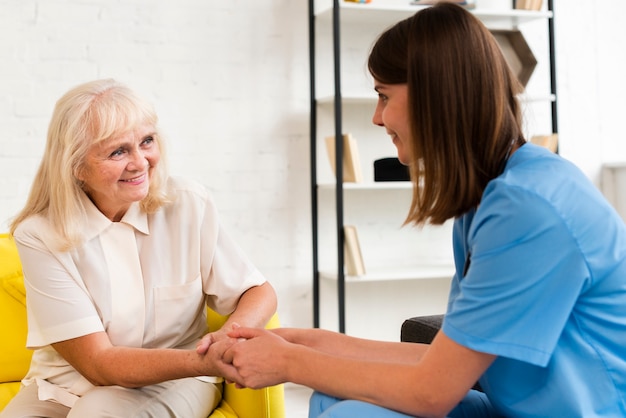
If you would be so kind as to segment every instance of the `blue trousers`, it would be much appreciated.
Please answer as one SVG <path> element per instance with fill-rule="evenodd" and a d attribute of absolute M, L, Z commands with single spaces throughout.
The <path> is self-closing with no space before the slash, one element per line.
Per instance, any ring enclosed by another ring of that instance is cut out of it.
<path fill-rule="evenodd" d="M 344 400 L 328 396 L 319 392 L 314 392 L 310 399 L 309 408 L 309 418 L 352 418 L 357 417 L 380 418 L 411 418 L 410 416 L 388 409 L 365 402 L 353 400 Z M 485 394 L 479 391 L 471 390 L 461 402 L 448 414 L 448 418 L 496 418 L 500 416 L 495 411 Z"/>

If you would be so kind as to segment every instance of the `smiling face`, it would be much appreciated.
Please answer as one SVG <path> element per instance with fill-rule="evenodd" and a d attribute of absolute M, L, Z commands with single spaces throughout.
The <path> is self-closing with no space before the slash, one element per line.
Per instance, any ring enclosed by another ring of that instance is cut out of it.
<path fill-rule="evenodd" d="M 410 152 L 410 143 L 411 139 L 408 112 L 408 89 L 406 84 L 388 84 L 376 82 L 375 89 L 378 94 L 378 102 L 372 120 L 374 124 L 384 127 L 391 138 L 397 149 L 398 158 L 402 164 L 409 165 L 411 161 Z"/>
<path fill-rule="evenodd" d="M 91 146 L 87 154 L 83 165 L 77 177 L 83 182 L 83 189 L 98 209 L 112 221 L 119 221 L 126 212 L 132 203 L 140 201 L 147 196 L 150 184 L 150 177 L 160 158 L 160 149 L 155 139 L 156 131 L 152 125 L 143 125 L 134 130 L 113 138 L 99 142 Z"/>

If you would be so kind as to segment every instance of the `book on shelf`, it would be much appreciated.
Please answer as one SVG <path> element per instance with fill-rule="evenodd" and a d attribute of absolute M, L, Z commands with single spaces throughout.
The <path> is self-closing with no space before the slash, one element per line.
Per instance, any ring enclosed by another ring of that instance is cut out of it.
<path fill-rule="evenodd" d="M 532 10 L 536 11 L 541 10 L 542 4 L 542 0 L 516 0 L 515 3 L 515 8 L 519 10 Z"/>
<path fill-rule="evenodd" d="M 360 246 L 356 227 L 352 225 L 344 225 L 344 253 L 346 270 L 346 274 L 350 276 L 360 276 L 365 275 L 366 272 Z"/>
<path fill-rule="evenodd" d="M 362 173 L 358 149 L 357 142 L 350 133 L 343 134 L 343 182 L 349 182 L 358 183 L 363 181 Z M 334 175 L 336 175 L 336 171 L 335 136 L 330 136 L 326 138 L 326 147 L 330 164 Z"/>
<path fill-rule="evenodd" d="M 539 135 L 533 136 L 530 140 L 531 143 L 542 146 L 547 148 L 553 152 L 557 152 L 558 142 L 558 134 L 552 134 L 550 135 Z"/>

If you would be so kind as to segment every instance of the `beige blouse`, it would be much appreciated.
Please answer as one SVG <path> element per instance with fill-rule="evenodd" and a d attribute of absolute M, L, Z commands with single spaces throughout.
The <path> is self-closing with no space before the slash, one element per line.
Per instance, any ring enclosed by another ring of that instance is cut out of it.
<path fill-rule="evenodd" d="M 265 279 L 220 226 L 216 208 L 207 190 L 197 183 L 173 177 L 168 185 L 175 202 L 150 215 L 143 213 L 137 204 L 133 204 L 120 222 L 111 222 L 84 195 L 83 202 L 87 208 L 86 239 L 82 245 L 68 252 L 58 252 L 52 249 L 53 230 L 47 219 L 40 216 L 29 218 L 18 227 L 15 237 L 23 267 L 27 297 L 28 333 L 27 346 L 35 350 L 29 371 L 23 382 L 26 386 L 37 381 L 41 398 L 53 399 L 69 406 L 92 386 L 53 349 L 49 344 L 105 330 L 114 345 L 150 348 L 192 348 L 206 332 L 205 305 L 222 314 L 229 314 L 235 309 L 240 296 L 249 288 L 264 283 Z"/>

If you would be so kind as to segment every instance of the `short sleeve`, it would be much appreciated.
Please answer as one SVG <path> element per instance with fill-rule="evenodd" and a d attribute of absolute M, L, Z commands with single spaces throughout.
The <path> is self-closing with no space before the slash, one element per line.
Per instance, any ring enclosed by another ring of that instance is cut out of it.
<path fill-rule="evenodd" d="M 589 274 L 582 255 L 561 214 L 545 199 L 524 188 L 501 184 L 495 180 L 488 189 L 467 233 L 467 249 L 469 253 L 469 267 L 464 277 L 457 273 L 443 329 L 446 335 L 460 344 L 476 350 L 532 363 L 541 366 L 547 364 Z"/>
<path fill-rule="evenodd" d="M 236 308 L 239 299 L 245 291 L 255 286 L 261 285 L 266 282 L 265 278 L 220 224 L 216 208 L 209 197 L 202 227 L 202 239 L 203 289 L 207 297 L 207 304 L 210 308 L 223 315 L 231 314 Z"/>
<path fill-rule="evenodd" d="M 48 345 L 52 343 L 69 339 L 104 330 L 103 325 L 91 300 L 75 269 L 70 257 L 66 252 L 62 254 L 51 251 L 34 231 L 46 229 L 43 223 L 36 222 L 37 218 L 31 218 L 22 224 L 16 233 L 15 238 L 23 268 L 26 293 L 28 328 L 27 347 L 32 349 Z"/>

